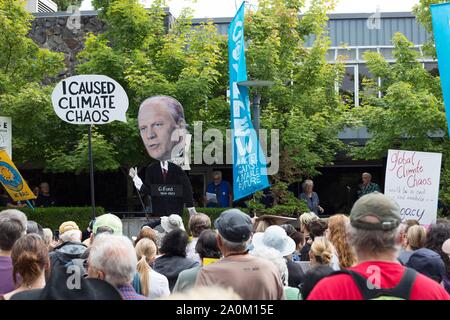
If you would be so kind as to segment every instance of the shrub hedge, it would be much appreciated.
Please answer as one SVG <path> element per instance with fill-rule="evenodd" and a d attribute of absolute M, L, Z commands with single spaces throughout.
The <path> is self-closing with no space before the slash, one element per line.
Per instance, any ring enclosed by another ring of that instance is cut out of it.
<path fill-rule="evenodd" d="M 53 230 L 57 230 L 62 222 L 70 220 L 75 221 L 83 231 L 86 229 L 91 219 L 91 207 L 50 207 L 48 208 L 35 208 L 35 210 L 28 208 L 24 208 L 18 209 L 26 214 L 29 220 L 33 220 L 39 223 L 45 228 L 50 228 Z M 294 216 L 289 207 L 277 206 L 276 207 L 262 210 L 257 212 L 257 216 L 266 215 Z M 196 208 L 197 212 L 201 212 L 206 214 L 210 217 L 212 222 L 220 216 L 221 212 L 225 211 L 228 208 Z M 188 226 L 189 216 L 188 210 L 185 208 L 183 215 L 183 221 L 186 227 Z M 103 207 L 96 207 L 97 216 L 106 212 Z M 245 208 L 239 208 L 244 212 L 249 213 L 249 209 Z M 0 208 L 0 211 L 6 209 L 8 208 Z"/>
<path fill-rule="evenodd" d="M 19 210 L 23 212 L 27 215 L 28 220 L 32 220 L 37 222 L 45 228 L 49 228 L 53 230 L 57 230 L 62 222 L 71 220 L 77 223 L 81 230 L 85 230 L 90 222 L 92 214 L 92 210 L 91 207 L 51 207 L 47 208 L 35 208 L 35 210 L 28 208 L 20 208 Z M 96 207 L 97 216 L 98 215 L 102 214 L 106 211 L 101 207 Z M 1 210 L 8 209 L 6 208 L 2 208 Z"/>

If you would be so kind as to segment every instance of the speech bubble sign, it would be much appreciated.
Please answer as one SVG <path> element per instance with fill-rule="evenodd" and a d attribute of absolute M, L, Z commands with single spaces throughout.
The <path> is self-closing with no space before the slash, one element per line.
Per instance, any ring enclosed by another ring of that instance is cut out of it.
<path fill-rule="evenodd" d="M 52 103 L 55 112 L 61 120 L 73 124 L 104 124 L 109 123 L 115 120 L 126 122 L 126 112 L 129 105 L 129 101 L 126 93 L 120 84 L 113 79 L 104 75 L 79 75 L 67 78 L 59 82 L 54 89 L 52 93 Z"/>

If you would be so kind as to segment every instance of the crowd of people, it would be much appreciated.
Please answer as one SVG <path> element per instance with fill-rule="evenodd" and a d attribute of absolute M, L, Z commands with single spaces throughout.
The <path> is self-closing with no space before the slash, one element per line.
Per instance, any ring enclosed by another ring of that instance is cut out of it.
<path fill-rule="evenodd" d="M 59 226 L 58 239 L 54 239 L 52 230 L 44 228 L 17 209 L 8 209 L 0 212 L 0 300 L 98 299 L 107 300 L 188 299 L 298 300 L 345 300 L 380 299 L 450 300 L 450 221 L 438 220 L 436 224 L 424 227 L 414 220 L 401 221 L 399 205 L 379 192 L 373 192 L 361 197 L 354 205 L 349 215 L 339 214 L 323 219 L 313 212 L 302 213 L 297 224 L 256 223 L 256 219 L 235 208 L 224 210 L 214 222 L 206 214 L 198 213 L 192 215 L 186 229 L 180 216 L 172 215 L 163 218 L 157 227 L 143 226 L 138 235 L 130 239 L 123 234 L 122 220 L 112 214 L 101 215 L 90 223 L 88 235 L 83 233 L 75 221 L 66 221 Z"/>

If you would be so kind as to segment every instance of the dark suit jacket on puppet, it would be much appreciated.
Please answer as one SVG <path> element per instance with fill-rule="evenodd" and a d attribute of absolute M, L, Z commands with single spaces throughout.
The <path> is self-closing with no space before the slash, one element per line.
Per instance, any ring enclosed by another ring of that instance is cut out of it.
<path fill-rule="evenodd" d="M 168 216 L 171 214 L 175 214 L 182 215 L 184 206 L 185 204 L 187 208 L 194 207 L 192 187 L 189 179 L 185 172 L 178 165 L 168 162 L 168 171 L 165 182 L 163 176 L 160 162 L 156 162 L 147 166 L 145 173 L 145 180 L 140 190 L 143 194 L 147 194 L 151 195 L 151 185 L 180 185 L 182 189 L 182 197 L 165 197 L 151 196 L 152 202 L 152 216 Z"/>

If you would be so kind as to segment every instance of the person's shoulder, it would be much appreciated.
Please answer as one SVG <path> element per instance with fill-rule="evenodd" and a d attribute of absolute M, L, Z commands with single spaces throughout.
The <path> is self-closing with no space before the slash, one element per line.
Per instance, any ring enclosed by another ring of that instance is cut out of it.
<path fill-rule="evenodd" d="M 251 262 L 260 266 L 276 272 L 277 274 L 278 272 L 278 270 L 274 263 L 266 259 L 249 254 L 248 257 Z"/>
<path fill-rule="evenodd" d="M 159 169 L 160 167 L 160 163 L 158 162 L 153 162 L 149 164 L 145 167 L 145 171 L 155 171 Z"/>
<path fill-rule="evenodd" d="M 187 278 L 191 278 L 192 276 L 197 275 L 201 268 L 199 265 L 188 269 L 186 269 L 180 272 L 179 277 L 181 279 Z"/>
<path fill-rule="evenodd" d="M 189 269 L 195 267 L 199 265 L 199 262 L 192 259 L 186 256 L 187 257 L 179 257 L 182 259 L 179 259 L 180 262 L 188 266 Z"/>
<path fill-rule="evenodd" d="M 222 270 L 225 266 L 224 260 L 222 259 L 221 259 L 216 262 L 209 264 L 205 266 L 201 266 L 199 270 L 199 273 L 206 273 L 211 271 L 213 272 L 217 270 Z M 199 266 L 198 264 L 197 268 Z"/>
<path fill-rule="evenodd" d="M 13 294 L 10 298 L 10 300 L 39 300 L 39 297 L 43 290 L 44 289 L 31 289 L 29 290 L 23 291 Z"/>
<path fill-rule="evenodd" d="M 316 284 L 311 292 L 308 297 L 308 300 L 337 300 L 346 299 L 345 295 L 349 290 L 355 292 L 357 288 L 351 276 L 347 274 L 341 273 L 336 273 L 338 274 L 333 274 L 322 279 Z"/>
<path fill-rule="evenodd" d="M 444 288 L 440 284 L 426 276 L 421 274 L 417 272 L 415 281 L 412 290 L 411 295 L 411 299 L 418 300 L 450 300 L 450 296 Z"/>
<path fill-rule="evenodd" d="M 176 164 L 171 161 L 168 161 L 168 168 L 174 170 L 181 171 L 179 172 L 184 172 L 184 170 L 180 166 Z"/>
<path fill-rule="evenodd" d="M 159 281 L 161 283 L 168 283 L 168 280 L 166 276 L 154 270 L 152 270 L 151 273 L 152 278 L 156 280 L 154 281 Z"/>

